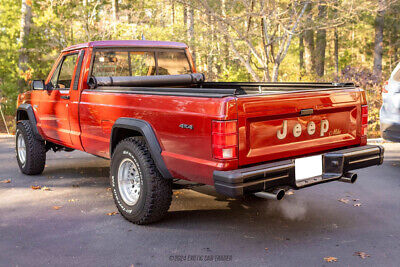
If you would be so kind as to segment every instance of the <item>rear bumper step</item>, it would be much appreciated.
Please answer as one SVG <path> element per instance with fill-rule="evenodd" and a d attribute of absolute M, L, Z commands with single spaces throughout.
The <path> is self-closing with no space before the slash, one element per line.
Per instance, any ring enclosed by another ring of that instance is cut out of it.
<path fill-rule="evenodd" d="M 368 145 L 359 147 L 345 149 L 329 152 L 323 154 L 323 175 L 314 177 L 296 182 L 295 175 L 295 164 L 293 159 L 259 165 L 246 168 L 229 171 L 214 171 L 214 186 L 219 193 L 232 197 L 236 197 L 257 192 L 263 192 L 272 190 L 276 188 L 287 187 L 298 189 L 317 184 L 340 179 L 352 170 L 378 165 L 382 164 L 384 156 L 384 147 L 377 145 Z"/>

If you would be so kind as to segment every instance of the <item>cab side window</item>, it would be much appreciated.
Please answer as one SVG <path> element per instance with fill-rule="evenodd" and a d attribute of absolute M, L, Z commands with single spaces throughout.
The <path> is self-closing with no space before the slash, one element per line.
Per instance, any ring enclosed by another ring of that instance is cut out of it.
<path fill-rule="evenodd" d="M 56 87 L 57 89 L 57 82 L 60 70 L 62 63 L 62 62 L 61 60 L 54 72 L 50 81 L 51 88 L 55 89 Z"/>
<path fill-rule="evenodd" d="M 52 77 L 50 81 L 53 88 L 54 89 L 64 89 L 64 88 L 68 89 L 71 87 L 71 83 L 74 69 L 77 61 L 78 55 L 79 54 L 71 54 L 66 56 L 65 56 L 58 66 L 54 72 Z"/>

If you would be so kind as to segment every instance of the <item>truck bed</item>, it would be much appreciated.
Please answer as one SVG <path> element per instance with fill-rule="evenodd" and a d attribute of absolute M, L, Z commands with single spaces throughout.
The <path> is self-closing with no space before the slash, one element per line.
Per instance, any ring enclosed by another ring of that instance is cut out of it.
<path fill-rule="evenodd" d="M 249 82 L 205 82 L 196 86 L 188 87 L 159 87 L 109 86 L 100 86 L 92 90 L 99 90 L 105 92 L 113 92 L 139 94 L 164 95 L 189 96 L 192 97 L 210 97 L 214 98 L 230 96 L 256 95 L 269 94 L 279 94 L 300 92 L 309 91 L 315 91 L 341 89 L 348 88 L 354 88 L 354 83 L 302 83 L 298 82 L 288 83 L 267 83 L 257 82 L 253 83 Z"/>
<path fill-rule="evenodd" d="M 212 170 L 229 170 L 282 159 L 295 158 L 331 150 L 361 145 L 361 105 L 363 101 L 361 90 L 350 83 L 341 84 L 329 83 L 257 83 L 203 82 L 196 85 L 186 85 L 170 87 L 99 86 L 93 89 L 83 89 L 79 111 L 81 116 L 82 144 L 87 152 L 109 158 L 109 135 L 114 121 L 120 117 L 138 118 L 149 122 L 154 128 L 163 151 L 162 155 L 169 169 L 180 171 L 173 173 L 174 177 L 211 184 Z M 222 163 L 212 157 L 211 123 L 215 120 L 237 120 L 238 159 Z M 329 128 L 321 137 L 321 127 L 324 120 L 328 120 Z M 281 139 L 277 139 L 277 133 L 283 130 L 284 123 L 287 123 L 286 135 Z M 301 134 L 294 138 L 293 129 L 299 123 L 301 127 Z M 310 122 L 314 123 L 315 133 L 310 135 L 307 131 Z M 187 130 L 178 127 L 181 123 L 193 126 L 193 130 Z M 202 170 L 194 176 L 192 169 Z M 303 110 L 312 111 L 302 115 Z M 96 119 L 86 120 L 94 115 Z M 100 122 L 94 125 L 93 121 Z"/>

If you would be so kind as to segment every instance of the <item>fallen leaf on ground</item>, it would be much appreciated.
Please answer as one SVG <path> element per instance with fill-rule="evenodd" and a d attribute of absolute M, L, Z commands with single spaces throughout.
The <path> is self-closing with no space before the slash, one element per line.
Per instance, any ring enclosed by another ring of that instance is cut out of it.
<path fill-rule="evenodd" d="M 335 257 L 324 257 L 324 260 L 327 262 L 336 262 L 339 260 Z"/>
<path fill-rule="evenodd" d="M 173 195 L 176 195 L 183 194 L 183 192 L 179 191 L 175 191 L 174 190 Z"/>
<path fill-rule="evenodd" d="M 111 187 L 109 187 L 108 186 L 107 191 L 111 191 Z"/>
<path fill-rule="evenodd" d="M 11 183 L 11 179 L 8 179 L 0 181 L 0 183 Z"/>
<path fill-rule="evenodd" d="M 361 205 L 361 203 L 357 203 L 352 206 L 356 207 L 360 207 Z"/>
<path fill-rule="evenodd" d="M 51 189 L 45 186 L 41 188 L 41 190 L 46 191 L 51 191 Z"/>
<path fill-rule="evenodd" d="M 53 206 L 54 211 L 55 210 L 59 210 L 62 206 Z"/>
<path fill-rule="evenodd" d="M 350 201 L 349 200 L 345 198 L 340 198 L 342 199 L 337 200 L 343 203 L 347 203 L 346 204 Z"/>
<path fill-rule="evenodd" d="M 109 216 L 112 216 L 118 214 L 118 212 L 111 212 L 106 214 Z"/>
<path fill-rule="evenodd" d="M 41 186 L 32 186 L 30 187 L 34 190 L 38 190 L 41 189 Z"/>
<path fill-rule="evenodd" d="M 355 251 L 354 256 L 358 256 L 362 258 L 363 259 L 368 258 L 366 257 L 370 257 L 370 255 L 364 252 L 359 251 L 357 252 L 356 253 Z"/>
<path fill-rule="evenodd" d="M 295 193 L 293 191 L 290 191 L 286 192 L 286 195 L 293 195 Z"/>

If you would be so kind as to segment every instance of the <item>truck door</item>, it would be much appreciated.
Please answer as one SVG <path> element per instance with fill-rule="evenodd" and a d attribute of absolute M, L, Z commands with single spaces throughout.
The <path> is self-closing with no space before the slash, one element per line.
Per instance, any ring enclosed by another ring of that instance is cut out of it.
<path fill-rule="evenodd" d="M 46 136 L 60 144 L 71 145 L 69 115 L 70 93 L 72 85 L 72 79 L 76 65 L 78 56 L 78 52 L 67 52 L 61 59 L 60 59 L 56 68 L 52 75 L 50 80 L 47 85 L 49 90 L 44 90 L 41 101 L 40 108 L 41 126 Z"/>

